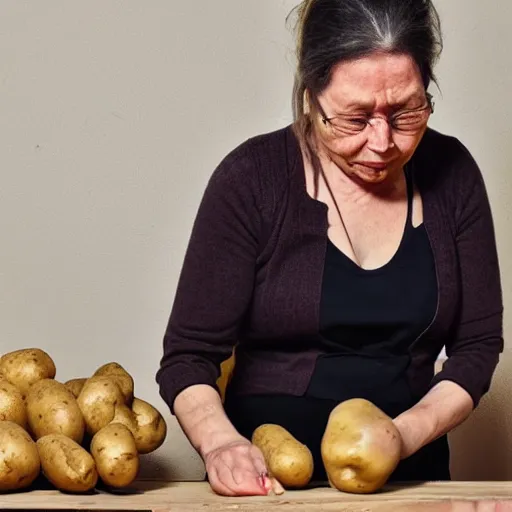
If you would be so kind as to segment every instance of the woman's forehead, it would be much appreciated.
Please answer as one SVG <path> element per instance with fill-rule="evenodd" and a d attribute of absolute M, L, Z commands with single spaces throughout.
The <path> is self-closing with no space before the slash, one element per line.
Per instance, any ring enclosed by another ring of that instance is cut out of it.
<path fill-rule="evenodd" d="M 379 103 L 399 104 L 424 97 L 424 90 L 421 75 L 417 66 L 412 58 L 406 55 L 384 54 L 378 54 L 351 61 L 340 63 L 333 68 L 330 82 L 322 95 L 334 103 L 345 108 L 372 107 Z"/>

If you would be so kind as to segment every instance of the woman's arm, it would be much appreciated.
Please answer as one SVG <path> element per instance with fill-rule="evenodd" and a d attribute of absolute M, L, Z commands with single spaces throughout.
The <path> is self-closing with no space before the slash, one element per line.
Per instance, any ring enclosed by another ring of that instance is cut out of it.
<path fill-rule="evenodd" d="M 449 339 L 445 342 L 447 358 L 441 371 L 434 376 L 430 388 L 445 380 L 454 382 L 470 394 L 473 402 L 473 407 L 477 407 L 481 398 L 489 389 L 493 375 L 503 348 L 503 307 L 500 272 L 492 213 L 483 177 L 477 164 L 465 147 L 458 141 L 455 147 L 445 148 L 454 155 L 451 169 L 446 169 L 450 177 L 444 189 L 447 202 L 454 204 L 454 234 L 457 251 L 460 299 L 457 322 Z M 443 283 L 449 288 L 452 283 Z"/>
<path fill-rule="evenodd" d="M 173 413 L 175 397 L 188 386 L 207 385 L 215 389 L 222 362 L 230 357 L 239 335 L 239 326 L 249 306 L 253 291 L 256 261 L 259 253 L 261 218 L 259 202 L 258 170 L 247 147 L 243 146 L 234 151 L 223 160 L 210 178 L 197 213 L 182 267 L 171 313 L 164 338 L 162 359 L 156 377 L 162 397 Z"/>
<path fill-rule="evenodd" d="M 159 384 L 161 396 L 175 415 L 186 436 L 204 461 L 210 485 L 216 493 L 229 496 L 248 495 L 266 495 L 272 488 L 277 494 L 283 490 L 268 474 L 262 453 L 237 431 L 225 414 L 217 386 L 221 363 L 230 357 L 239 337 L 240 325 L 250 305 L 253 292 L 257 258 L 260 251 L 262 222 L 259 171 L 250 146 L 242 145 L 223 160 L 209 180 L 196 217 L 184 261 L 169 321 L 164 338 L 164 351 L 156 378 Z"/>
<path fill-rule="evenodd" d="M 184 432 L 193 446 L 204 460 L 210 484 L 213 490 L 220 494 L 229 496 L 244 495 L 267 495 L 271 490 L 277 494 L 281 494 L 285 491 L 276 479 L 269 477 L 263 455 L 259 449 L 252 445 L 250 441 L 239 434 L 229 420 L 224 411 L 220 396 L 216 390 L 207 385 L 194 385 L 187 388 L 178 394 L 174 402 L 174 412 Z"/>
<path fill-rule="evenodd" d="M 469 416 L 473 409 L 473 402 L 469 393 L 456 383 L 445 380 L 436 385 L 413 407 L 395 418 L 394 422 L 402 436 L 402 458 L 407 458 L 424 446 L 452 430 L 459 425 Z"/>
<path fill-rule="evenodd" d="M 224 445 L 234 443 L 245 440 L 233 426 L 226 415 L 219 395 L 215 389 L 207 385 L 193 385 L 180 392 L 174 401 L 174 412 L 179 423 L 192 445 L 204 460 L 207 454 Z"/>
<path fill-rule="evenodd" d="M 455 240 L 458 256 L 461 294 L 458 324 L 446 346 L 447 359 L 442 368 L 433 378 L 429 391 L 415 406 L 398 416 L 394 421 L 403 437 L 403 458 L 410 456 L 426 444 L 447 433 L 462 423 L 471 413 L 488 389 L 503 346 L 502 329 L 502 318 L 503 310 L 499 266 L 492 216 L 483 178 L 477 164 L 466 149 L 457 141 L 456 146 L 444 149 L 454 155 L 454 166 L 450 171 L 452 184 L 446 192 L 450 201 L 455 201 Z"/>

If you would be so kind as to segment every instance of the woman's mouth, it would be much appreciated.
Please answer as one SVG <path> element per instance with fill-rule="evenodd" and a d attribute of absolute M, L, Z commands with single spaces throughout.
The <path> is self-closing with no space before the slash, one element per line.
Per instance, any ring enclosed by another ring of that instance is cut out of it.
<path fill-rule="evenodd" d="M 366 167 L 376 171 L 382 171 L 389 167 L 390 162 L 377 162 L 363 161 L 361 162 L 354 162 L 354 164 Z"/>

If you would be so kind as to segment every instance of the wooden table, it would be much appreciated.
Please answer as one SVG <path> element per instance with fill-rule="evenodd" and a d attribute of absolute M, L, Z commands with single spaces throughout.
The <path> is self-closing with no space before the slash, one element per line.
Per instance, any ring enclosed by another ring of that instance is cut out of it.
<path fill-rule="evenodd" d="M 283 511 L 393 512 L 512 512 L 512 482 L 458 482 L 424 483 L 389 486 L 376 494 L 363 496 L 342 493 L 327 487 L 298 491 L 287 491 L 281 496 L 227 498 L 215 495 L 206 482 L 173 482 L 141 481 L 136 483 L 131 493 L 123 494 L 112 494 L 102 491 L 87 495 L 70 495 L 51 490 L 37 490 L 12 494 L 0 495 L 0 510 L 94 510 L 185 511 L 248 512 Z"/>

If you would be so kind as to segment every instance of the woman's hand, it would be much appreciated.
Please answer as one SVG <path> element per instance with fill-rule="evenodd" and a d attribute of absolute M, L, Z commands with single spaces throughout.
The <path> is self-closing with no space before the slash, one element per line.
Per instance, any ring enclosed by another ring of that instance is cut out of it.
<path fill-rule="evenodd" d="M 199 384 L 186 388 L 175 398 L 174 407 L 177 418 L 189 440 L 204 461 L 210 484 L 212 488 L 216 493 L 227 496 L 267 495 L 271 490 L 276 494 L 281 494 L 285 491 L 277 481 L 269 476 L 263 455 L 259 449 L 237 431 L 227 417 L 218 393 L 212 386 Z"/>
<path fill-rule="evenodd" d="M 214 492 L 221 495 L 232 496 L 268 495 L 271 490 L 276 494 L 282 494 L 284 490 L 277 480 L 269 476 L 263 455 L 260 450 L 246 439 L 242 439 L 225 444 L 204 455 L 204 460 L 210 485 Z"/>

